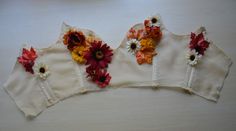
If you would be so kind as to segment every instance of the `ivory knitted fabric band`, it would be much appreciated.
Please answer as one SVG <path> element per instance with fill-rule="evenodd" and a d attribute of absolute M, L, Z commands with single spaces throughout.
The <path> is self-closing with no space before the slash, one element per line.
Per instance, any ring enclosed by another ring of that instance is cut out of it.
<path fill-rule="evenodd" d="M 162 87 L 173 87 L 183 89 L 212 101 L 217 101 L 232 62 L 230 58 L 211 41 L 207 37 L 207 33 L 204 26 L 186 35 L 178 35 L 171 32 L 166 29 L 159 14 L 146 18 L 143 23 L 136 24 L 129 29 L 125 37 L 117 49 L 113 49 L 96 34 L 90 30 L 73 27 L 63 23 L 61 33 L 58 41 L 47 48 L 40 49 L 25 47 L 20 51 L 22 51 L 17 59 L 15 66 L 8 80 L 4 85 L 7 92 L 12 97 L 16 104 L 26 117 L 34 117 L 48 107 L 68 97 L 78 94 L 83 94 L 87 92 L 91 92 L 105 90 L 108 88 L 125 87 L 140 87 L 138 88 L 151 87 L 155 88 Z"/>

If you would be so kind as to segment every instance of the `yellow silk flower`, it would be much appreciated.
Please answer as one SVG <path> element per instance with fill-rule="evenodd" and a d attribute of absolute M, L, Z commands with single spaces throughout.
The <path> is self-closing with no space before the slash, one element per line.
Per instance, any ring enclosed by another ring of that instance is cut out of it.
<path fill-rule="evenodd" d="M 82 64 L 86 62 L 85 57 L 84 59 L 85 52 L 87 49 L 87 48 L 83 46 L 79 46 L 75 48 L 74 48 L 71 54 L 73 59 L 79 63 Z"/>
<path fill-rule="evenodd" d="M 140 42 L 141 47 L 141 51 L 144 50 L 151 49 L 155 49 L 156 44 L 155 40 L 154 40 L 151 38 L 144 38 L 146 39 L 142 39 Z"/>

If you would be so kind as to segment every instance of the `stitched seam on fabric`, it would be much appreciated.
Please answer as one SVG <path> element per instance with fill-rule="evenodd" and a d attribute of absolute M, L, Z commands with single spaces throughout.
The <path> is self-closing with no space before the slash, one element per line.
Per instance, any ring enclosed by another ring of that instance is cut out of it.
<path fill-rule="evenodd" d="M 153 63 L 153 68 L 152 77 L 152 81 L 154 81 L 158 79 L 158 75 L 159 75 L 157 67 L 157 57 L 155 57 Z"/>
<path fill-rule="evenodd" d="M 77 64 L 73 62 L 74 66 L 75 66 L 76 74 L 78 77 L 80 87 L 84 87 L 84 84 L 82 76 L 81 68 L 80 68 L 78 64 L 77 66 Z"/>
<path fill-rule="evenodd" d="M 47 106 L 50 106 L 56 103 L 57 101 L 58 103 L 58 99 L 54 93 L 51 87 L 50 86 L 50 85 L 47 80 L 41 81 L 43 80 L 38 79 L 39 86 L 43 95 L 44 95 L 49 105 Z"/>
<path fill-rule="evenodd" d="M 190 68 L 192 67 L 188 66 L 187 69 L 185 77 L 185 83 L 184 83 L 186 88 L 187 86 L 188 88 L 189 83 L 188 85 L 189 79 L 190 72 L 189 74 L 190 71 Z"/>
<path fill-rule="evenodd" d="M 46 84 L 44 83 L 40 80 L 38 80 L 40 88 L 47 100 L 50 101 L 51 100 L 53 96 L 52 97 L 48 91 L 51 90 L 49 88 L 49 84 L 48 83 Z"/>
<path fill-rule="evenodd" d="M 190 67 L 190 71 L 191 69 L 190 74 L 187 86 L 190 88 L 191 88 L 192 80 L 193 80 L 193 76 L 195 69 L 194 67 Z"/>
<path fill-rule="evenodd" d="M 46 87 L 49 94 L 52 98 L 54 101 L 56 98 L 56 97 L 51 87 L 50 86 L 49 82 L 46 80 L 45 79 L 45 84 L 48 86 Z"/>

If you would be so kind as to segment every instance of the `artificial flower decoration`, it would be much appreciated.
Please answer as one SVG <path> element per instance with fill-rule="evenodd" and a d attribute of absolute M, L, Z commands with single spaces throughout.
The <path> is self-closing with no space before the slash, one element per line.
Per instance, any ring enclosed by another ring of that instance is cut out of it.
<path fill-rule="evenodd" d="M 108 72 L 107 74 L 106 68 L 108 68 L 108 64 L 111 62 L 112 58 L 111 58 L 113 54 L 112 51 L 109 46 L 101 41 L 96 41 L 96 40 L 91 43 L 91 47 L 87 50 L 85 54 L 86 64 L 88 66 L 86 69 L 86 71 L 88 75 L 87 77 L 92 79 L 91 80 L 94 82 L 101 88 L 102 88 L 106 87 L 109 83 L 111 79 L 111 77 Z"/>
<path fill-rule="evenodd" d="M 209 46 L 210 42 L 207 41 L 204 37 L 204 33 L 202 32 L 197 35 L 195 33 L 191 33 L 190 40 L 191 38 L 189 45 L 189 50 L 187 54 L 187 63 L 192 66 L 196 65 L 200 59 L 204 54 L 206 50 Z"/>
<path fill-rule="evenodd" d="M 97 68 L 95 68 L 91 66 L 87 66 L 89 67 L 86 67 L 86 73 L 88 74 L 87 77 L 90 78 L 88 77 L 92 78 L 93 81 L 95 80 L 93 78 L 95 78 L 96 72 L 96 70 L 100 70 Z"/>
<path fill-rule="evenodd" d="M 94 82 L 101 88 L 102 88 L 106 87 L 109 83 L 111 79 L 111 77 L 108 72 L 107 74 L 106 68 L 108 68 L 108 64 L 111 62 L 113 53 L 112 54 L 112 49 L 105 43 L 100 40 L 98 41 L 96 40 L 88 42 L 90 43 L 90 47 L 86 51 L 84 55 L 86 62 L 85 64 L 89 66 L 86 69 L 87 77 L 92 79 L 91 80 Z"/>
<path fill-rule="evenodd" d="M 112 59 L 112 55 L 113 55 L 111 48 L 106 44 L 101 41 L 93 41 L 95 42 L 91 43 L 91 46 L 85 54 L 85 59 L 87 60 L 86 65 L 89 65 L 93 67 L 94 68 L 104 68 L 108 67 L 108 63 L 110 63 Z"/>
<path fill-rule="evenodd" d="M 195 33 L 191 33 L 190 39 L 191 39 L 190 43 L 189 44 L 189 52 L 187 54 L 187 63 L 192 66 L 196 65 L 200 59 L 204 54 L 206 50 L 209 46 L 210 43 L 204 38 L 204 36 L 203 32 L 202 32 L 197 35 Z"/>
<path fill-rule="evenodd" d="M 101 88 L 103 88 L 108 85 L 111 79 L 111 77 L 108 72 L 107 74 L 106 68 L 108 68 L 108 64 L 111 62 L 113 53 L 112 54 L 112 49 L 105 43 L 100 40 L 100 38 L 96 37 L 94 33 L 92 32 L 88 32 L 86 37 L 82 32 L 72 28 L 63 36 L 63 43 L 68 46 L 66 47 L 70 50 L 73 60 L 74 60 L 80 64 L 84 64 L 88 65 L 86 68 L 87 78 L 89 78 Z M 41 66 L 43 71 L 44 68 L 45 73 L 39 72 L 38 72 L 39 76 L 44 79 L 50 74 L 46 72 L 47 70 L 46 66 Z M 39 71 L 39 68 L 35 70 Z"/>
<path fill-rule="evenodd" d="M 137 29 L 131 28 L 127 34 L 127 49 L 130 53 L 135 55 L 138 64 L 149 63 L 147 64 L 152 64 L 153 57 L 157 54 L 155 50 L 158 43 L 162 37 L 161 26 L 161 21 L 159 17 L 160 16 L 154 16 L 150 17 L 144 21 L 144 25 L 143 29 Z"/>
<path fill-rule="evenodd" d="M 110 77 L 109 73 L 106 72 L 108 71 L 102 70 L 98 70 L 94 73 L 96 74 L 94 78 L 93 78 L 96 84 L 101 88 L 102 88 L 106 87 L 109 83 L 111 79 L 111 75 Z"/>
<path fill-rule="evenodd" d="M 86 47 L 82 46 L 77 46 L 79 47 L 75 47 L 71 53 L 73 59 L 77 62 L 81 64 L 85 63 L 86 61 L 86 59 L 84 57 L 85 53 L 88 49 Z"/>
<path fill-rule="evenodd" d="M 63 39 L 63 43 L 68 46 L 66 47 L 71 51 L 73 51 L 74 48 L 78 46 L 86 46 L 85 37 L 83 33 L 84 32 L 78 31 L 75 29 L 71 29 L 64 35 Z"/>
<path fill-rule="evenodd" d="M 137 31 L 133 28 L 131 28 L 128 33 L 127 36 L 128 39 L 133 39 L 140 40 L 143 36 L 144 30 L 142 29 L 137 30 Z"/>
<path fill-rule="evenodd" d="M 203 55 L 199 55 L 195 50 L 190 50 L 187 54 L 186 58 L 187 56 L 187 63 L 192 66 L 196 65 L 202 56 Z"/>
<path fill-rule="evenodd" d="M 189 46 L 189 47 L 192 51 L 194 49 L 198 54 L 203 55 L 204 55 L 205 50 L 208 48 L 210 43 L 209 42 L 205 40 L 204 35 L 205 34 L 201 33 L 197 35 L 195 33 L 191 33 L 191 38 L 190 36 L 191 40 Z"/>
<path fill-rule="evenodd" d="M 92 81 L 93 81 L 101 88 L 102 88 L 106 87 L 109 83 L 111 79 L 111 77 L 107 71 L 103 69 L 94 68 L 90 66 L 86 68 L 86 73 L 87 71 L 88 75 L 87 77 L 90 77 Z"/>
<path fill-rule="evenodd" d="M 126 47 L 129 53 L 130 52 L 131 54 L 135 54 L 140 48 L 140 42 L 136 39 L 132 39 L 128 41 L 127 42 L 127 47 Z"/>
<path fill-rule="evenodd" d="M 29 73 L 34 74 L 34 71 L 32 67 L 33 67 L 35 62 L 34 62 L 37 57 L 36 51 L 35 51 L 33 47 L 31 47 L 30 50 L 28 50 L 25 48 L 23 48 L 22 55 L 18 57 L 18 62 L 22 64 L 26 71 L 27 72 L 31 72 Z"/>
<path fill-rule="evenodd" d="M 156 44 L 155 40 L 154 40 L 151 38 L 144 38 L 146 39 L 142 39 L 140 42 L 141 46 L 141 50 L 145 50 L 149 49 L 154 50 L 156 46 Z"/>
<path fill-rule="evenodd" d="M 87 77 L 90 78 L 91 78 L 91 80 L 97 84 L 100 88 L 103 88 L 107 86 L 107 84 L 108 86 L 111 79 L 111 75 L 110 77 L 109 73 L 107 73 L 106 69 L 102 68 L 95 68 L 91 66 L 88 66 L 86 69 L 87 75 L 88 73 Z"/>
<path fill-rule="evenodd" d="M 161 39 L 162 35 L 161 28 L 157 26 L 153 26 L 151 23 L 150 25 L 151 21 L 149 20 L 145 20 L 144 23 L 145 28 L 145 32 L 144 37 L 147 38 L 152 38 L 157 41 L 159 41 Z"/>
<path fill-rule="evenodd" d="M 64 35 L 63 39 L 63 43 L 68 46 L 66 47 L 70 50 L 73 60 L 74 60 L 80 64 L 82 64 L 86 62 L 85 57 L 84 59 L 85 52 L 88 48 L 89 43 L 87 42 L 86 38 L 83 33 L 84 32 L 79 31 L 74 28 L 72 28 Z"/>
<path fill-rule="evenodd" d="M 153 56 L 155 56 L 157 54 L 154 50 L 152 51 L 147 51 L 143 50 L 145 51 L 138 51 L 136 54 L 136 59 L 138 64 L 144 64 L 142 63 L 152 64 Z"/>
<path fill-rule="evenodd" d="M 50 73 L 48 69 L 48 66 L 42 63 L 38 63 L 40 64 L 34 66 L 34 71 L 38 77 L 44 80 L 50 75 Z"/>
<path fill-rule="evenodd" d="M 160 19 L 159 16 L 153 16 L 148 18 L 149 22 L 148 21 L 149 26 L 153 26 L 160 27 L 161 25 Z"/>

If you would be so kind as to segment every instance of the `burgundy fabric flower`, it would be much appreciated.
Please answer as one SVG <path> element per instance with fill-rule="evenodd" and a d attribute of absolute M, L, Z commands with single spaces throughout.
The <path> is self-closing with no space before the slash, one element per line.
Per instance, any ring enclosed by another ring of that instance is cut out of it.
<path fill-rule="evenodd" d="M 86 71 L 88 75 L 87 77 L 90 77 L 92 81 L 93 81 L 101 88 L 102 88 L 106 87 L 109 83 L 111 79 L 111 77 L 107 71 L 103 69 L 94 68 L 91 66 L 90 66 L 86 68 Z"/>
<path fill-rule="evenodd" d="M 93 79 L 97 85 L 101 88 L 105 88 L 108 84 L 109 86 L 110 79 L 111 81 L 111 76 L 110 76 L 108 72 L 107 74 L 107 71 L 106 71 L 99 70 L 95 71 L 95 73 L 96 74 L 94 78 Z"/>
<path fill-rule="evenodd" d="M 34 74 L 33 68 L 32 67 L 34 66 L 34 62 L 37 57 L 37 55 L 34 49 L 31 47 L 30 50 L 28 50 L 24 48 L 23 47 L 22 55 L 18 57 L 18 62 L 22 64 L 24 67 L 26 71 L 26 72 L 30 72 L 30 73 Z"/>
<path fill-rule="evenodd" d="M 191 40 L 189 46 L 189 47 L 191 50 L 195 50 L 198 54 L 203 55 L 204 55 L 205 50 L 208 48 L 210 43 L 204 39 L 204 37 L 203 33 L 201 33 L 197 35 L 195 33 L 191 33 L 191 38 L 190 36 Z"/>
<path fill-rule="evenodd" d="M 93 82 L 94 81 L 93 77 L 94 78 L 96 74 L 97 69 L 98 70 L 100 69 L 96 68 L 93 68 L 92 66 L 88 66 L 87 68 L 86 66 L 86 72 L 88 75 L 86 76 L 92 78 Z"/>
<path fill-rule="evenodd" d="M 111 55 L 112 56 L 113 55 L 112 51 L 108 45 L 103 43 L 102 41 L 93 41 L 95 42 L 91 43 L 91 47 L 89 49 L 85 54 L 85 59 L 87 60 L 86 65 L 90 65 L 92 69 L 93 68 L 104 68 L 108 67 L 108 63 L 110 63 L 112 59 Z"/>

